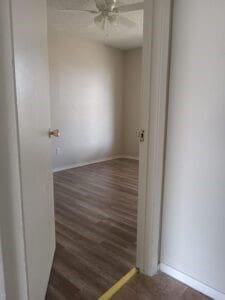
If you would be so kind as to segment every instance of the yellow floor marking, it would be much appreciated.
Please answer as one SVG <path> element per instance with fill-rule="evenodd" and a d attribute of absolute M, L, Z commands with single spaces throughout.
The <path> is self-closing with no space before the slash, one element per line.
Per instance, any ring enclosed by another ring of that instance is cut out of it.
<path fill-rule="evenodd" d="M 138 273 L 138 269 L 136 268 L 132 268 L 131 271 L 130 271 L 116 283 L 106 292 L 97 300 L 108 300 L 112 298 L 122 287 L 126 284 Z"/>

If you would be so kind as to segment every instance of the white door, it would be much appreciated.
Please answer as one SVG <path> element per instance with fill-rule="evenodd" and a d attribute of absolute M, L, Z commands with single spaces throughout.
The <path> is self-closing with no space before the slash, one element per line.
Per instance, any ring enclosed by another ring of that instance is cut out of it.
<path fill-rule="evenodd" d="M 48 131 L 50 127 L 50 112 L 49 89 L 47 34 L 47 16 L 46 0 L 12 0 L 12 22 L 13 40 L 15 60 L 15 75 L 18 116 L 19 138 L 22 185 L 22 191 L 24 222 L 25 244 L 29 292 L 29 298 L 32 300 L 42 300 L 44 299 L 52 263 L 55 247 L 54 209 L 53 194 L 53 185 L 51 168 L 50 145 L 50 140 L 48 136 Z"/>

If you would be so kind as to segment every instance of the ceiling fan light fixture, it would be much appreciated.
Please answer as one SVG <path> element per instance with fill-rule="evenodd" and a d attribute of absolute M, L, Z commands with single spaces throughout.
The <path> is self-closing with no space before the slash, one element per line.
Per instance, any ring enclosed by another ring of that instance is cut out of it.
<path fill-rule="evenodd" d="M 91 14 L 95 14 L 94 21 L 95 25 L 96 25 L 103 30 L 109 29 L 110 31 L 110 27 L 120 25 L 124 26 L 128 28 L 132 28 L 136 26 L 136 23 L 129 19 L 128 17 L 124 16 L 124 13 L 143 9 L 143 2 L 134 3 L 134 4 L 121 5 L 120 0 L 95 0 L 96 8 L 96 10 L 82 9 L 61 9 L 60 11 L 68 12 L 72 12 L 76 11 L 85 12 Z"/>
<path fill-rule="evenodd" d="M 105 0 L 106 2 L 108 11 L 113 12 L 116 8 L 117 4 L 117 0 Z"/>
<path fill-rule="evenodd" d="M 102 12 L 97 16 L 94 18 L 95 25 L 96 24 L 100 29 L 105 30 L 106 26 L 109 25 L 114 25 L 114 26 L 118 24 L 117 20 L 118 18 L 118 14 L 113 13 L 103 11 L 105 12 Z"/>

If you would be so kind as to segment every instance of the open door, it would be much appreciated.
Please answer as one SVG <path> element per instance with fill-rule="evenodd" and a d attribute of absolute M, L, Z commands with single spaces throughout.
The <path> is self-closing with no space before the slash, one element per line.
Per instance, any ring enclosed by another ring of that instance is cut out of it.
<path fill-rule="evenodd" d="M 53 196 L 53 184 L 51 167 L 50 144 L 48 133 L 50 126 L 50 111 L 49 88 L 48 61 L 47 34 L 46 0 L 11 0 L 11 6 L 12 28 L 14 59 L 16 95 L 17 101 L 18 124 L 21 176 L 23 219 L 24 230 L 29 299 L 36 300 L 44 300 L 52 263 L 55 247 L 54 207 Z"/>

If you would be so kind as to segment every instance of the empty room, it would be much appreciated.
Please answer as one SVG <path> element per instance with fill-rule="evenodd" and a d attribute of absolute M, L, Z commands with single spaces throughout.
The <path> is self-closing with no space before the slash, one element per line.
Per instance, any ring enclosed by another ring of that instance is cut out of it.
<path fill-rule="evenodd" d="M 48 290 L 47 298 L 63 296 L 67 299 L 83 297 L 89 299 L 97 299 L 116 282 L 136 266 L 137 216 L 139 149 L 142 62 L 143 20 L 143 6 L 123 5 L 123 11 L 118 8 L 118 13 L 110 13 L 104 17 L 101 12 L 101 1 L 75 1 L 68 7 L 68 1 L 49 0 L 48 5 L 48 35 L 51 111 L 51 127 L 56 130 L 52 137 L 52 166 L 54 174 L 54 188 L 56 231 L 56 252 Z M 106 9 L 112 9 L 113 2 Z"/>

